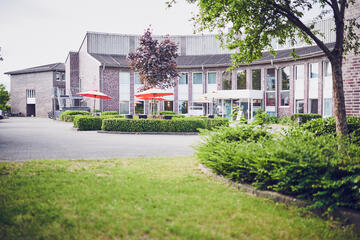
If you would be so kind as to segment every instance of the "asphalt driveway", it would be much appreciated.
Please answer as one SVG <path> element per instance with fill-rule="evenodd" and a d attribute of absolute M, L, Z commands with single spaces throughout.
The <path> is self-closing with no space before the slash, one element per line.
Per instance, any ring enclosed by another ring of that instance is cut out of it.
<path fill-rule="evenodd" d="M 0 161 L 18 161 L 36 159 L 100 159 L 138 157 L 177 156 L 186 156 L 191 155 L 195 152 L 192 148 L 199 140 L 199 136 L 173 135 L 142 135 L 120 134 L 102 134 L 95 131 L 74 131 L 71 124 L 44 118 L 11 118 L 0 120 Z"/>

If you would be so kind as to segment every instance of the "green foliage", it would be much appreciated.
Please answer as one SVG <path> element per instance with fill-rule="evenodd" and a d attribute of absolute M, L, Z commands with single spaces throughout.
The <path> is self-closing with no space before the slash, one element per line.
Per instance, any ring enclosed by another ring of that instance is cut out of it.
<path fill-rule="evenodd" d="M 294 122 L 292 121 L 290 116 L 285 116 L 278 118 L 278 123 L 284 125 L 288 125 L 290 126 L 294 124 Z"/>
<path fill-rule="evenodd" d="M 239 112 L 239 108 L 240 110 L 239 106 L 235 106 L 234 108 L 233 106 L 232 113 L 230 115 L 233 120 L 236 120 L 237 116 Z"/>
<path fill-rule="evenodd" d="M 291 114 L 291 119 L 294 123 L 298 123 L 303 124 L 313 119 L 323 118 L 322 117 L 320 114 L 308 113 L 307 114 L 303 113 L 297 113 L 292 115 Z"/>
<path fill-rule="evenodd" d="M 63 111 L 65 112 L 61 113 L 60 118 L 61 121 L 69 122 L 73 122 L 74 119 L 76 115 L 90 115 L 90 113 L 86 111 Z"/>
<path fill-rule="evenodd" d="M 9 101 L 10 97 L 8 91 L 6 90 L 4 85 L 2 84 L 0 84 L 0 110 L 6 110 L 7 102 Z"/>
<path fill-rule="evenodd" d="M 179 114 L 177 115 L 170 114 L 166 114 L 166 115 L 163 116 L 172 116 L 173 119 L 177 118 L 175 119 L 184 118 L 187 116 Z"/>
<path fill-rule="evenodd" d="M 360 209 L 360 148 L 346 139 L 343 143 L 343 151 L 338 150 L 338 139 L 329 135 L 317 136 L 312 133 L 297 128 L 292 130 L 282 137 L 273 137 L 263 128 L 250 125 L 243 125 L 236 128 L 220 128 L 217 132 L 205 135 L 204 140 L 198 147 L 197 155 L 201 162 L 213 169 L 217 173 L 239 182 L 248 183 L 260 189 L 275 191 L 313 202 L 312 207 L 330 210 L 339 207 L 345 207 L 355 209 Z"/>
<path fill-rule="evenodd" d="M 103 119 L 113 119 L 124 118 L 124 116 L 122 115 L 110 115 L 96 116 L 96 117 L 89 115 L 75 115 L 73 122 L 74 128 L 77 128 L 82 131 L 91 130 L 101 130 L 102 123 Z"/>
<path fill-rule="evenodd" d="M 273 116 L 269 116 L 267 112 L 264 112 L 261 108 L 258 108 L 255 115 L 254 119 L 255 120 L 251 123 L 255 125 L 274 124 L 279 123 L 279 119 L 278 118 Z"/>
<path fill-rule="evenodd" d="M 117 115 L 119 114 L 115 111 L 105 111 L 101 113 L 101 116 L 108 115 Z"/>
<path fill-rule="evenodd" d="M 153 119 L 106 119 L 103 121 L 102 130 L 107 131 L 137 132 L 197 132 L 201 129 L 212 129 L 219 126 L 227 125 L 229 123 L 224 119 L 202 119 L 186 118 L 184 119 L 173 119 L 171 120 Z"/>
<path fill-rule="evenodd" d="M 160 115 L 176 115 L 176 113 L 172 111 L 160 111 Z"/>
<path fill-rule="evenodd" d="M 96 113 L 101 112 L 101 110 L 97 109 L 93 109 L 93 112 Z"/>

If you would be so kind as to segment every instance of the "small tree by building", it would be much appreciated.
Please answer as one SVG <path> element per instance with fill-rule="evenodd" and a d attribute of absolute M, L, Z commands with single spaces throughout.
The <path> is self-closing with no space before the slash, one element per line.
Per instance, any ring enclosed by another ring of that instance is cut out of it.
<path fill-rule="evenodd" d="M 158 88 L 163 89 L 170 88 L 175 86 L 175 80 L 178 75 L 176 69 L 177 65 L 175 59 L 178 55 L 177 53 L 178 47 L 176 43 L 172 41 L 166 35 L 164 40 L 160 42 L 152 38 L 152 33 L 149 27 L 139 39 L 139 46 L 134 53 L 129 53 L 127 57 L 131 70 L 138 73 L 140 77 L 140 80 L 144 85 L 141 90 L 146 90 L 152 88 Z"/>
<path fill-rule="evenodd" d="M 9 101 L 10 97 L 8 91 L 6 90 L 4 85 L 2 84 L 0 84 L 0 110 L 7 110 L 7 102 Z"/>

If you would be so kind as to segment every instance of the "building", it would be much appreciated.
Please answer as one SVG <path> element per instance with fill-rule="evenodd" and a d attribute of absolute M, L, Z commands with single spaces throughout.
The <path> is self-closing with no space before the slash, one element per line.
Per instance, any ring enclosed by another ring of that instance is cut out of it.
<path fill-rule="evenodd" d="M 13 71 L 4 73 L 10 75 L 11 86 L 10 90 L 11 96 L 10 103 L 13 114 L 18 114 L 22 116 L 32 116 L 47 117 L 49 112 L 59 109 L 59 102 L 56 98 L 56 95 L 65 94 L 65 65 L 62 63 L 55 63 L 51 64 Z M 54 92 L 55 88 L 58 92 Z"/>

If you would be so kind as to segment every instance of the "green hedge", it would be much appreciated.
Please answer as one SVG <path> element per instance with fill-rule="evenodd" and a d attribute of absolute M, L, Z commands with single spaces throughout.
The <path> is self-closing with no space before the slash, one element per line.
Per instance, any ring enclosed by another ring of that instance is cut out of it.
<path fill-rule="evenodd" d="M 119 114 L 115 111 L 105 111 L 101 113 L 101 116 L 110 115 L 117 115 Z"/>
<path fill-rule="evenodd" d="M 216 172 L 238 182 L 247 183 L 259 189 L 276 191 L 284 194 L 311 201 L 313 208 L 317 208 L 331 210 L 338 207 L 344 207 L 360 210 L 360 148 L 345 139 L 343 143 L 344 150 L 338 151 L 339 140 L 329 135 L 317 136 L 311 132 L 296 128 L 290 131 L 281 138 L 272 136 L 265 128 L 249 125 L 242 125 L 234 128 L 222 128 L 203 137 L 203 141 L 198 147 L 197 155 L 201 162 L 211 168 Z"/>
<path fill-rule="evenodd" d="M 172 111 L 160 111 L 160 114 L 163 115 L 176 115 L 176 113 Z"/>
<path fill-rule="evenodd" d="M 184 118 L 187 116 L 183 115 L 177 115 L 167 114 L 162 116 L 172 116 L 172 120 L 173 119 L 177 118 L 175 119 Z"/>
<path fill-rule="evenodd" d="M 102 122 L 105 119 L 113 119 L 124 118 L 124 116 L 120 115 L 106 115 L 98 117 L 88 116 L 76 115 L 73 122 L 74 126 L 74 128 L 77 128 L 82 131 L 91 130 L 101 130 Z"/>
<path fill-rule="evenodd" d="M 137 119 L 139 120 L 131 119 L 104 119 L 102 127 L 102 130 L 107 131 L 137 132 L 198 132 L 198 129 L 211 129 L 215 127 L 222 126 L 228 126 L 228 120 L 220 118 L 221 119 L 188 119 L 174 119 L 170 120 L 154 119 Z"/>
<path fill-rule="evenodd" d="M 86 111 L 63 111 L 65 112 L 61 113 L 60 118 L 61 121 L 69 122 L 73 122 L 73 121 L 75 117 L 75 116 L 80 115 L 90 115 L 90 113 Z"/>
<path fill-rule="evenodd" d="M 298 123 L 303 124 L 311 120 L 321 118 L 323 117 L 320 114 L 308 113 L 307 114 L 303 113 L 298 113 L 291 115 L 291 119 L 294 123 Z"/>

